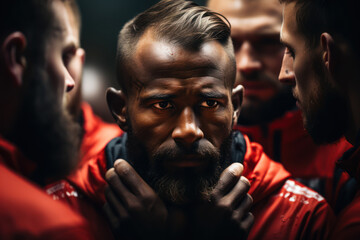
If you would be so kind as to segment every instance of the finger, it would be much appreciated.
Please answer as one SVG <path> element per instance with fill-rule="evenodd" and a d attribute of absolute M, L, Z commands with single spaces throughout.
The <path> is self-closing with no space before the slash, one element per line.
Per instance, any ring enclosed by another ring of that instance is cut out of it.
<path fill-rule="evenodd" d="M 234 210 L 232 216 L 233 220 L 238 221 L 236 222 L 240 222 L 242 221 L 244 217 L 246 217 L 249 212 L 252 205 L 253 201 L 252 197 L 248 194 L 247 195 L 240 204 L 237 209 Z"/>
<path fill-rule="evenodd" d="M 240 203 L 247 195 L 247 193 L 250 188 L 250 183 L 248 179 L 242 176 L 241 176 L 239 181 L 238 181 L 234 187 L 227 195 L 223 197 L 224 198 L 218 201 L 220 201 L 224 200 L 226 202 L 230 204 L 231 209 L 236 209 Z"/>
<path fill-rule="evenodd" d="M 104 210 L 105 216 L 106 216 L 111 227 L 115 232 L 118 232 L 120 228 L 120 221 L 118 217 L 115 214 L 113 210 L 110 206 L 109 203 L 106 202 L 103 207 L 103 212 Z"/>
<path fill-rule="evenodd" d="M 253 214 L 249 212 L 241 222 L 240 225 L 240 227 L 244 232 L 249 233 L 252 227 L 254 222 L 254 218 Z"/>
<path fill-rule="evenodd" d="M 217 184 L 212 192 L 212 200 L 218 201 L 218 200 L 231 190 L 238 181 L 240 178 L 243 171 L 243 165 L 239 163 L 233 163 L 227 168 L 223 171 Z"/>
<path fill-rule="evenodd" d="M 129 216 L 125 208 L 124 207 L 121 202 L 113 192 L 110 187 L 107 187 L 105 190 L 105 196 L 107 201 L 114 213 L 112 213 L 119 217 L 120 221 L 121 220 L 127 219 Z"/>
<path fill-rule="evenodd" d="M 116 172 L 120 178 L 121 180 L 129 189 L 135 196 L 147 196 L 150 194 L 155 194 L 151 187 L 145 182 L 127 161 L 120 159 L 115 161 L 114 166 Z"/>
<path fill-rule="evenodd" d="M 114 168 L 112 168 L 106 172 L 105 177 L 109 185 L 115 194 L 117 196 L 121 199 L 118 199 L 123 203 L 125 208 L 128 209 L 130 204 L 137 202 L 136 198 L 130 191 L 122 182 L 122 181 L 116 172 Z"/>

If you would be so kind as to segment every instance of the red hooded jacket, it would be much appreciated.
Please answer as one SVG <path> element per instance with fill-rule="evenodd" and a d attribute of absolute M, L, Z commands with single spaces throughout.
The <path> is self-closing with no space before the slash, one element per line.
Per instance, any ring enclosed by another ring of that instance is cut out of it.
<path fill-rule="evenodd" d="M 337 196 L 334 192 L 334 182 L 335 164 L 342 156 L 344 152 L 351 148 L 351 144 L 347 142 L 344 138 L 340 139 L 337 143 L 326 145 L 316 145 L 310 136 L 306 131 L 303 126 L 302 118 L 300 110 L 286 112 L 285 115 L 264 126 L 235 126 L 236 129 L 249 136 L 251 141 L 258 142 L 264 148 L 264 152 L 272 159 L 283 164 L 284 168 L 291 173 L 293 177 L 310 186 L 324 196 L 331 205 L 335 208 Z M 346 173 L 341 173 L 342 175 L 339 184 L 335 183 L 335 185 L 342 186 L 350 179 Z"/>
<path fill-rule="evenodd" d="M 34 163 L 25 158 L 15 146 L 0 137 L 0 239 L 4 240 L 17 239 L 42 239 L 46 240 L 55 239 L 92 239 L 89 228 L 85 220 L 70 209 L 69 207 L 62 203 L 53 201 L 45 192 L 25 178 L 33 172 L 36 167 Z"/>
<path fill-rule="evenodd" d="M 113 235 L 106 223 L 106 219 L 104 215 L 100 204 L 94 202 L 94 199 L 88 198 L 83 192 L 81 186 L 80 188 L 82 179 L 76 177 L 79 172 L 84 175 L 92 173 L 82 173 L 80 169 L 87 170 L 83 166 L 89 166 L 92 164 L 87 162 L 102 150 L 110 140 L 121 135 L 122 133 L 121 129 L 115 124 L 106 123 L 94 114 L 91 108 L 87 103 L 83 102 L 81 107 L 83 116 L 83 136 L 81 146 L 81 158 L 78 167 L 77 174 L 71 175 L 64 179 L 50 184 L 45 187 L 46 192 L 55 200 L 60 200 L 65 202 L 71 206 L 76 211 L 83 215 L 87 219 L 92 219 L 89 222 L 93 235 L 95 239 L 112 239 Z M 88 184 L 92 184 L 91 182 L 87 182 Z"/>
<path fill-rule="evenodd" d="M 337 219 L 331 239 L 335 240 L 339 239 L 354 240 L 360 238 L 360 191 L 359 187 L 360 179 L 360 147 L 355 147 L 347 153 L 339 164 L 353 177 L 357 180 L 358 187 L 356 195 L 352 202 L 342 211 Z"/>
<path fill-rule="evenodd" d="M 245 168 L 243 175 L 250 180 L 251 186 L 249 192 L 252 196 L 254 200 L 252 211 L 255 217 L 255 222 L 248 238 L 249 239 L 326 239 L 333 223 L 334 217 L 331 209 L 323 198 L 315 192 L 290 178 L 290 173 L 285 170 L 282 165 L 271 160 L 265 155 L 261 146 L 256 143 L 251 143 L 247 137 L 237 133 L 235 137 L 244 139 L 237 142 L 243 142 L 240 147 L 244 147 L 245 154 L 241 154 L 241 150 L 234 150 L 233 157 L 238 153 L 240 159 L 243 163 Z M 104 191 L 106 184 L 104 177 L 107 170 L 117 158 L 124 158 L 126 135 L 122 137 L 112 140 L 98 157 L 92 159 L 72 176 L 72 183 L 85 194 L 96 202 L 100 204 L 105 202 Z"/>

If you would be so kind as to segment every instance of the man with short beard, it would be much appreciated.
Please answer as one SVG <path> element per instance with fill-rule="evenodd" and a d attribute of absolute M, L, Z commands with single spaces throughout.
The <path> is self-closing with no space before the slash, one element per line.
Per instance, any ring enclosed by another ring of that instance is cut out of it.
<path fill-rule="evenodd" d="M 39 188 L 48 182 L 68 174 L 76 164 L 79 126 L 73 123 L 63 108 L 64 93 L 70 91 L 74 86 L 74 82 L 67 70 L 67 66 L 64 57 L 74 43 L 74 37 L 69 27 L 69 20 L 65 12 L 71 2 L 64 0 L 37 1 L 33 0 L 7 0 L 1 2 L 0 19 L 0 38 L 1 42 L 0 63 L 0 76 L 1 80 L 0 93 L 0 192 L 0 239 L 91 239 L 86 221 L 64 205 L 54 201 Z"/>
<path fill-rule="evenodd" d="M 297 104 L 303 112 L 304 125 L 316 143 L 331 143 L 344 136 L 354 147 L 344 154 L 338 164 L 357 180 L 357 190 L 354 200 L 340 214 L 331 239 L 358 239 L 360 235 L 360 193 L 359 189 L 360 167 L 359 142 L 360 120 L 360 113 L 359 109 L 360 103 L 360 83 L 358 73 L 360 51 L 359 47 L 360 33 L 357 23 L 360 6 L 359 1 L 343 0 L 331 0 L 327 1 L 315 0 L 311 1 L 299 0 L 281 0 L 283 7 L 283 23 L 281 33 L 281 40 L 287 48 L 283 58 L 283 72 L 287 65 L 294 74 L 292 78 L 280 78 L 280 81 L 293 86 L 294 95 L 297 100 Z"/>
<path fill-rule="evenodd" d="M 92 219 L 89 223 L 92 236 L 96 239 L 112 239 L 112 230 L 100 223 L 105 222 L 106 220 L 101 207 L 97 207 L 93 202 L 82 193 L 82 180 L 83 174 L 87 172 L 87 163 L 92 157 L 100 152 L 110 140 L 121 135 L 122 131 L 116 124 L 103 122 L 92 110 L 91 106 L 82 99 L 82 72 L 85 59 L 85 51 L 81 48 L 80 43 L 81 18 L 78 6 L 75 1 L 71 1 L 67 6 L 66 12 L 68 16 L 74 42 L 72 46 L 68 48 L 64 57 L 69 74 L 73 78 L 75 85 L 72 91 L 66 93 L 66 108 L 69 112 L 74 122 L 79 124 L 81 128 L 80 137 L 80 151 L 77 163 L 76 168 L 71 174 L 61 179 L 46 185 L 44 189 L 54 200 L 58 200 L 64 202 L 87 219 Z"/>
<path fill-rule="evenodd" d="M 260 143 L 263 147 L 266 154 L 276 161 L 281 162 L 294 178 L 323 195 L 327 200 L 331 200 L 332 192 L 326 192 L 328 185 L 333 186 L 335 163 L 350 146 L 345 139 L 331 145 L 318 146 L 304 129 L 300 111 L 296 106 L 291 87 L 280 83 L 278 79 L 285 47 L 281 43 L 279 37 L 282 19 L 282 8 L 278 0 L 208 0 L 207 5 L 210 9 L 224 15 L 229 21 L 232 27 L 231 35 L 235 50 L 236 66 L 236 84 L 242 84 L 245 90 L 244 101 L 238 123 L 237 128 L 248 136 L 252 141 Z M 283 72 L 283 78 L 291 77 L 292 71 Z"/>
<path fill-rule="evenodd" d="M 260 145 L 250 142 L 247 137 L 232 129 L 238 118 L 243 92 L 242 86 L 233 87 L 235 78 L 235 61 L 229 26 L 221 16 L 189 1 L 177 0 L 162 0 L 130 21 L 124 26 L 119 35 L 117 61 L 118 79 L 121 90 L 109 89 L 107 93 L 108 104 L 117 123 L 126 133 L 122 137 L 113 139 L 91 165 L 92 178 L 84 180 L 88 195 L 101 202 L 105 200 L 101 192 L 106 187 L 105 177 L 110 184 L 105 193 L 107 202 L 105 206 L 111 223 L 121 238 L 215 239 L 244 238 L 254 220 L 249 210 L 253 199 L 254 203 L 251 211 L 255 217 L 253 228 L 249 233 L 249 239 L 326 239 L 333 215 L 329 207 L 321 196 L 290 178 L 290 174 L 279 164 L 272 161 L 264 154 Z"/>

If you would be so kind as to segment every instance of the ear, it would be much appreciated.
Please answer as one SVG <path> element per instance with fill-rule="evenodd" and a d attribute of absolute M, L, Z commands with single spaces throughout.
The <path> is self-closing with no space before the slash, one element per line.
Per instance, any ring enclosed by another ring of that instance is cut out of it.
<path fill-rule="evenodd" d="M 240 113 L 241 106 L 243 101 L 244 89 L 242 85 L 238 85 L 233 89 L 232 94 L 232 102 L 234 111 L 233 116 L 233 123 L 236 124 Z"/>
<path fill-rule="evenodd" d="M 6 37 L 1 46 L 1 55 L 3 56 L 4 66 L 5 70 L 13 81 L 16 86 L 20 86 L 22 83 L 23 74 L 26 67 L 26 59 L 24 53 L 25 49 L 27 45 L 26 37 L 20 32 L 14 32 Z"/>
<path fill-rule="evenodd" d="M 334 62 L 336 58 L 334 57 L 335 53 L 335 45 L 333 37 L 328 33 L 322 33 L 320 37 L 320 42 L 322 50 L 322 59 L 325 66 L 330 73 L 332 73 L 334 70 L 335 63 Z"/>
<path fill-rule="evenodd" d="M 128 129 L 127 114 L 127 99 L 125 95 L 121 90 L 117 90 L 113 88 L 108 88 L 106 92 L 106 97 L 108 106 L 112 115 L 113 116 L 117 123 L 123 131 L 127 131 Z"/>

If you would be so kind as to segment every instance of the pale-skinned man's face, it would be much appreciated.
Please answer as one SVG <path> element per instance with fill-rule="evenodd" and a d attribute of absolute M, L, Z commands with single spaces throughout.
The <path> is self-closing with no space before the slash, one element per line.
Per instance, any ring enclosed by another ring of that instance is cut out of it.
<path fill-rule="evenodd" d="M 287 47 L 284 55 L 282 72 L 286 70 L 295 74 L 290 78 L 286 78 L 284 74 L 280 74 L 279 80 L 293 85 L 293 93 L 299 107 L 303 114 L 304 125 L 315 141 L 320 143 L 327 142 L 331 142 L 339 139 L 344 132 L 344 128 L 346 125 L 346 106 L 344 98 L 336 87 L 331 82 L 330 76 L 325 67 L 322 60 L 323 53 L 320 45 L 313 47 L 307 46 L 307 40 L 303 34 L 299 31 L 296 20 L 296 11 L 295 2 L 284 4 L 283 23 L 281 31 L 281 40 Z"/>
<path fill-rule="evenodd" d="M 32 58 L 26 59 L 30 64 L 25 68 L 24 79 L 24 92 L 23 103 L 17 121 L 17 126 L 11 136 L 14 141 L 29 158 L 37 162 L 39 167 L 39 182 L 49 177 L 57 177 L 68 173 L 75 166 L 77 157 L 79 139 L 80 135 L 78 125 L 71 120 L 66 110 L 64 105 L 66 93 L 72 90 L 75 83 L 69 72 L 68 65 L 68 56 L 72 54 L 75 45 L 76 46 L 78 37 L 71 27 L 65 4 L 61 1 L 52 1 L 50 7 L 54 17 L 54 22 L 50 27 L 45 40 L 43 63 L 34 62 Z"/>
<path fill-rule="evenodd" d="M 228 148 L 230 135 L 234 119 L 234 112 L 232 102 L 232 92 L 231 79 L 234 75 L 232 62 L 221 44 L 215 41 L 204 42 L 198 51 L 187 50 L 178 45 L 170 43 L 165 40 L 156 40 L 149 30 L 140 40 L 133 58 L 133 63 L 129 69 L 131 74 L 137 83 L 132 84 L 132 89 L 127 100 L 127 111 L 129 130 L 130 152 L 136 151 L 134 146 L 144 146 L 150 168 L 146 171 L 153 171 L 156 180 L 154 188 L 166 199 L 177 202 L 185 201 L 189 195 L 205 192 L 215 184 L 223 167 L 224 160 L 222 154 L 223 148 Z M 169 189 L 176 189 L 171 194 Z"/>
<path fill-rule="evenodd" d="M 237 69 L 236 84 L 242 84 L 245 89 L 244 101 L 240 118 L 240 124 L 256 124 L 273 119 L 270 115 L 281 115 L 287 110 L 293 106 L 293 101 L 281 108 L 280 105 L 287 101 L 291 95 L 291 89 L 279 83 L 277 78 L 280 70 L 282 57 L 284 52 L 284 48 L 279 39 L 279 35 L 281 26 L 281 6 L 277 0 L 256 0 L 252 1 L 242 0 L 209 0 L 208 7 L 212 10 L 220 13 L 228 19 L 231 25 L 231 36 L 233 41 L 237 65 Z M 282 101 L 272 104 L 270 103 L 277 98 L 282 98 Z M 288 97 L 283 99 L 281 95 Z M 281 113 L 274 113 L 279 110 Z M 267 116 L 262 114 L 266 112 Z"/>

